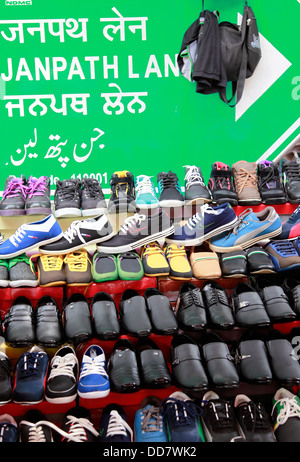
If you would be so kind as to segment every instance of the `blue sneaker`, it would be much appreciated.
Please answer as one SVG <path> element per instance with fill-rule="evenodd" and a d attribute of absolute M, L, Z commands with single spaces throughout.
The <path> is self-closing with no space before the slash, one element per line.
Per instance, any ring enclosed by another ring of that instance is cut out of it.
<path fill-rule="evenodd" d="M 11 415 L 7 414 L 3 414 L 1 415 L 0 416 L 0 442 L 5 442 L 3 443 L 12 442 L 17 442 L 18 436 L 18 429 L 17 424 L 15 420 Z"/>
<path fill-rule="evenodd" d="M 163 400 L 161 404 L 164 420 L 167 426 L 168 438 L 170 442 L 205 442 L 204 435 L 200 420 L 200 416 L 202 412 L 201 408 L 195 404 L 193 400 L 183 392 L 175 392 L 167 398 Z"/>
<path fill-rule="evenodd" d="M 42 245 L 56 241 L 62 236 L 63 232 L 59 224 L 56 220 L 53 215 L 50 215 L 43 219 L 44 220 L 21 225 L 14 234 L 4 241 L 0 246 L 0 258 L 6 259 L 11 258 L 31 250 Z"/>
<path fill-rule="evenodd" d="M 209 245 L 214 252 L 225 253 L 248 248 L 261 241 L 272 238 L 280 234 L 282 229 L 282 223 L 279 216 L 273 207 L 270 206 L 259 212 L 255 213 L 251 209 L 247 209 L 239 215 L 237 223 L 230 232 L 222 234 L 211 239 Z"/>
<path fill-rule="evenodd" d="M 80 374 L 78 384 L 78 395 L 83 398 L 92 399 L 102 398 L 108 395 L 110 391 L 110 385 L 107 370 L 107 366 L 104 352 L 101 347 L 95 344 L 88 347 L 84 353 L 82 360 Z"/>
<path fill-rule="evenodd" d="M 280 240 L 287 239 L 294 239 L 300 236 L 300 205 L 299 205 L 290 216 L 286 222 L 282 224 L 282 232 L 275 238 Z"/>
<path fill-rule="evenodd" d="M 192 216 L 184 226 L 175 229 L 174 233 L 165 239 L 168 244 L 174 244 L 186 246 L 193 246 L 202 244 L 202 242 L 207 240 L 216 235 L 233 228 L 237 220 L 237 217 L 232 207 L 229 203 L 224 203 L 212 208 L 210 205 L 206 204 L 202 206 L 199 212 Z"/>
<path fill-rule="evenodd" d="M 134 423 L 135 441 L 136 442 L 150 443 L 155 442 L 168 442 L 168 439 L 166 427 L 160 408 L 161 401 L 158 397 L 154 396 L 149 396 L 144 399 L 141 404 L 135 415 Z"/>
<path fill-rule="evenodd" d="M 100 423 L 99 432 L 99 441 L 103 443 L 122 443 L 133 442 L 133 432 L 127 421 L 127 417 L 123 409 L 120 405 L 112 403 L 108 405 L 103 409 Z"/>
<path fill-rule="evenodd" d="M 21 355 L 18 360 L 16 366 L 12 396 L 12 401 L 21 404 L 34 404 L 42 402 L 44 398 L 45 388 L 49 362 L 49 358 L 46 352 L 38 346 L 33 346 L 31 349 Z"/>
<path fill-rule="evenodd" d="M 156 194 L 155 187 L 151 178 L 151 177 L 144 175 L 138 175 L 135 180 L 135 190 L 136 200 L 135 200 L 137 208 L 142 209 L 150 209 L 158 207 L 159 201 Z"/>

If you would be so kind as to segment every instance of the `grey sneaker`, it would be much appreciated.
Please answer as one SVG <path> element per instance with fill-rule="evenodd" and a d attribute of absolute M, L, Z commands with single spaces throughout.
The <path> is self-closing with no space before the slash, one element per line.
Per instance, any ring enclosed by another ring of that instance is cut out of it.
<path fill-rule="evenodd" d="M 211 195 L 207 187 L 204 182 L 204 181 L 200 167 L 187 165 L 185 168 L 185 201 L 186 205 L 202 204 L 204 203 L 211 202 Z"/>
<path fill-rule="evenodd" d="M 20 179 L 13 176 L 9 176 L 6 180 L 3 194 L 2 199 L 0 203 L 0 216 L 6 216 L 25 215 L 25 203 L 27 190 L 26 183 L 26 179 L 23 174 Z"/>
<path fill-rule="evenodd" d="M 67 179 L 69 180 L 57 181 L 56 188 L 54 196 L 55 214 L 56 217 L 76 217 L 81 216 L 81 183 L 79 179 Z"/>
<path fill-rule="evenodd" d="M 259 192 L 258 185 L 257 166 L 255 162 L 239 161 L 232 165 L 232 169 L 236 192 L 237 192 L 239 204 L 254 205 L 261 204 L 262 200 Z"/>
<path fill-rule="evenodd" d="M 65 271 L 68 285 L 83 286 L 91 284 L 93 282 L 92 271 L 92 265 L 90 256 L 85 248 L 78 250 L 73 252 L 66 255 L 64 259 L 65 267 Z"/>
<path fill-rule="evenodd" d="M 0 287 L 8 287 L 9 283 L 9 274 L 8 265 L 9 261 L 4 259 L 0 259 Z"/>
<path fill-rule="evenodd" d="M 8 264 L 9 266 L 9 287 L 21 287 L 25 286 L 32 287 L 36 287 L 38 284 L 38 280 L 35 271 L 33 271 L 29 258 L 26 253 L 25 253 L 10 259 Z"/>
<path fill-rule="evenodd" d="M 90 178 L 84 178 L 81 183 L 82 187 L 81 194 L 81 202 L 82 216 L 89 216 L 101 214 L 106 212 L 106 203 L 102 189 L 100 183 L 96 179 Z"/>
<path fill-rule="evenodd" d="M 27 182 L 26 212 L 27 215 L 38 214 L 42 214 L 49 215 L 51 212 L 50 189 L 50 180 L 48 177 L 44 176 L 37 178 L 30 176 Z"/>
<path fill-rule="evenodd" d="M 40 255 L 37 259 L 37 267 L 39 287 L 43 287 L 60 286 L 66 284 L 66 277 L 64 269 L 64 255 Z"/>

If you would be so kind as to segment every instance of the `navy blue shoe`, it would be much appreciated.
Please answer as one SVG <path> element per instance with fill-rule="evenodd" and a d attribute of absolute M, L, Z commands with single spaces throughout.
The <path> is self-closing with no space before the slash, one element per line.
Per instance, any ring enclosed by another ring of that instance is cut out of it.
<path fill-rule="evenodd" d="M 276 272 L 300 268 L 300 256 L 299 252 L 300 250 L 299 241 L 297 238 L 295 241 L 287 240 L 275 240 L 271 242 L 264 248 L 269 255 L 274 265 Z"/>
<path fill-rule="evenodd" d="M 282 228 L 282 232 L 275 238 L 280 240 L 285 239 L 294 239 L 300 236 L 300 204 L 294 211 L 291 215 L 286 222 L 283 223 Z"/>
<path fill-rule="evenodd" d="M 165 238 L 166 242 L 169 244 L 176 244 L 186 246 L 193 246 L 202 244 L 202 242 L 207 240 L 216 235 L 233 228 L 237 220 L 237 217 L 231 205 L 228 203 L 221 204 L 215 207 L 212 207 L 207 204 L 202 206 L 199 212 L 192 216 L 184 226 L 175 229 L 174 233 Z"/>
<path fill-rule="evenodd" d="M 11 415 L 7 414 L 4 414 L 0 415 L 0 442 L 8 443 L 9 442 L 17 442 L 18 436 L 18 429 L 17 424 L 15 420 Z"/>
<path fill-rule="evenodd" d="M 49 358 L 46 352 L 38 346 L 33 346 L 31 349 L 21 355 L 18 360 L 16 366 L 12 396 L 12 401 L 21 404 L 35 404 L 44 400 L 45 388 L 49 362 Z"/>
<path fill-rule="evenodd" d="M 122 443 L 133 442 L 133 431 L 129 425 L 127 419 L 127 417 L 123 409 L 120 405 L 112 403 L 108 405 L 103 409 L 100 423 L 99 432 L 99 441 L 105 443 Z"/>

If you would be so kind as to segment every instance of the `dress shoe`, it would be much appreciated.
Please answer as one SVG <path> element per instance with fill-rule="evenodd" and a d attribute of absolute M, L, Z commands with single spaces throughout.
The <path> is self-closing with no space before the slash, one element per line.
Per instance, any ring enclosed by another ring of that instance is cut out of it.
<path fill-rule="evenodd" d="M 247 283 L 242 282 L 237 285 L 232 294 L 232 300 L 235 316 L 235 321 L 237 325 L 250 328 L 257 327 L 268 327 L 270 324 L 270 319 L 267 313 L 263 303 L 258 293 Z"/>
<path fill-rule="evenodd" d="M 87 300 L 85 296 L 79 293 L 74 293 L 67 299 L 66 304 L 63 310 L 62 319 L 66 338 L 70 341 L 76 344 L 86 341 L 91 338 L 92 334 L 92 320 L 89 305 Z"/>
<path fill-rule="evenodd" d="M 284 281 L 283 280 L 282 287 L 285 293 L 288 297 L 290 304 L 298 319 L 300 316 L 300 283 L 298 280 L 291 277 L 287 277 Z"/>
<path fill-rule="evenodd" d="M 64 339 L 64 335 L 61 318 L 61 314 L 56 302 L 52 297 L 46 295 L 41 298 L 37 303 L 35 310 L 36 316 L 36 339 L 38 344 L 45 348 L 50 347 L 56 347 L 62 344 Z"/>
<path fill-rule="evenodd" d="M 207 323 L 207 319 L 206 312 L 202 295 L 200 289 L 191 283 L 184 283 L 181 287 L 179 291 L 178 297 L 176 302 L 175 313 L 181 327 L 185 330 L 201 330 L 206 327 Z"/>
<path fill-rule="evenodd" d="M 233 328 L 235 323 L 233 313 L 230 304 L 228 296 L 226 292 L 217 282 L 213 281 L 207 281 L 204 285 L 202 289 L 202 294 L 203 298 L 210 321 L 210 323 L 214 328 L 227 329 Z"/>
<path fill-rule="evenodd" d="M 247 249 L 246 254 L 247 254 L 248 272 L 250 274 L 271 273 L 275 273 L 275 268 L 269 254 L 260 246 L 254 246 Z"/>
<path fill-rule="evenodd" d="M 269 317 L 272 323 L 288 322 L 292 322 L 296 318 L 296 314 L 292 309 L 289 302 L 288 298 L 281 286 L 273 284 L 273 281 L 269 281 L 265 279 L 259 278 L 256 283 L 256 289 L 262 300 L 264 304 Z"/>
<path fill-rule="evenodd" d="M 156 334 L 165 335 L 173 335 L 178 329 L 178 323 L 175 315 L 172 308 L 170 301 L 166 295 L 162 293 L 156 288 L 149 288 L 144 291 L 144 296 L 146 303 L 148 314 L 152 325 L 152 329 Z"/>
<path fill-rule="evenodd" d="M 140 374 L 143 386 L 143 388 L 164 388 L 170 386 L 171 382 L 171 374 L 165 360 L 162 352 L 155 342 L 154 342 L 148 338 L 139 338 L 136 347 L 138 361 L 140 368 Z"/>
<path fill-rule="evenodd" d="M 105 292 L 99 292 L 94 295 L 92 300 L 91 307 L 94 328 L 96 336 L 100 339 L 106 340 L 110 340 L 117 339 L 120 334 L 120 325 L 118 317 L 118 313 L 115 302 L 111 296 Z"/>
<path fill-rule="evenodd" d="M 241 278 L 247 276 L 247 262 L 246 251 L 242 250 L 236 250 L 231 252 L 220 254 L 220 264 L 223 277 L 230 278 Z"/>
<path fill-rule="evenodd" d="M 151 334 L 152 325 L 149 317 L 147 311 L 145 299 L 138 292 L 133 289 L 126 289 L 121 298 L 119 305 L 119 309 L 121 324 L 125 332 L 126 332 L 130 335 L 137 337 L 147 336 Z"/>
<path fill-rule="evenodd" d="M 138 391 L 140 387 L 141 382 L 135 348 L 132 342 L 128 339 L 122 338 L 117 341 L 114 346 L 108 362 L 108 370 L 111 389 L 116 392 L 127 393 Z"/>
<path fill-rule="evenodd" d="M 26 346 L 31 346 L 36 342 L 34 319 L 34 312 L 30 301 L 25 297 L 19 296 L 12 304 L 7 314 L 4 316 L 3 327 L 6 343 L 13 347 Z"/>
<path fill-rule="evenodd" d="M 279 331 L 273 330 L 270 335 L 268 340 L 266 340 L 266 345 L 269 357 L 269 360 L 273 373 L 275 379 L 284 386 L 298 385 L 300 382 L 300 365 L 294 349 L 290 341 Z"/>

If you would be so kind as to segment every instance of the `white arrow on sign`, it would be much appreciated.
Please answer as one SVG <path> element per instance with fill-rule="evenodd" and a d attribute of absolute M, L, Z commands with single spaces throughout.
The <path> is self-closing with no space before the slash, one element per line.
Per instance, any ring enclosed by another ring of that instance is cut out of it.
<path fill-rule="evenodd" d="M 258 64 L 253 76 L 247 79 L 245 85 L 243 95 L 236 107 L 235 116 L 236 121 L 272 86 L 291 65 L 291 64 L 266 38 L 259 34 L 261 43 L 262 57 Z M 238 23 L 240 24 L 242 19 L 242 15 L 238 14 Z"/>

